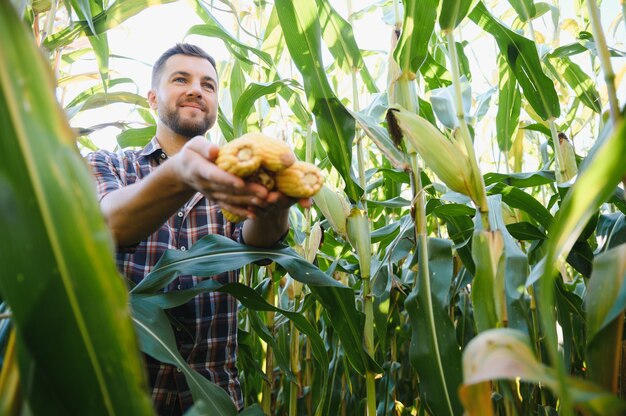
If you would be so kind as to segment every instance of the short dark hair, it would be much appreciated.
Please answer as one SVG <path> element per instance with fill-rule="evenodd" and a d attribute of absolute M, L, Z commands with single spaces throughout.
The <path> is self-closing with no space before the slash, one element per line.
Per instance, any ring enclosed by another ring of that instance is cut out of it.
<path fill-rule="evenodd" d="M 152 84 L 152 88 L 157 87 L 158 79 L 167 60 L 174 55 L 182 55 L 198 57 L 208 60 L 217 72 L 215 59 L 207 53 L 201 48 L 195 45 L 187 43 L 178 43 L 167 50 L 158 58 L 153 67 L 151 80 Z"/>

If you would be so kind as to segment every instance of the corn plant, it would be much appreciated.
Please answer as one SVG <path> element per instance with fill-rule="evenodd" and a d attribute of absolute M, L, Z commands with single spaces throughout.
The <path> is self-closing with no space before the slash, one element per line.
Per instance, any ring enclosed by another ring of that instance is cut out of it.
<path fill-rule="evenodd" d="M 185 252 L 167 252 L 143 282 L 124 295 L 122 281 L 112 267 L 111 246 L 73 143 L 82 151 L 98 149 L 89 136 L 103 127 L 118 127 L 117 147 L 142 147 L 155 133 L 155 115 L 148 111 L 145 99 L 132 90 L 133 79 L 111 75 L 107 32 L 143 9 L 170 1 L 120 1 L 0 2 L 0 56 L 0 102 L 4 156 L 0 169 L 0 207 L 9 238 L 0 253 L 5 268 L 0 279 L 3 306 L 0 338 L 5 357 L 0 375 L 2 413 L 43 412 L 44 404 L 64 413 L 151 414 L 140 370 L 139 350 L 183 369 L 196 403 L 190 414 L 236 414 L 227 393 L 189 368 L 176 350 L 165 311 L 204 291 L 222 291 L 239 299 L 239 366 L 247 414 L 486 415 L 577 414 L 618 415 L 626 413 L 623 333 L 626 285 L 624 195 L 626 128 L 622 119 L 624 52 L 618 36 L 626 30 L 624 7 L 609 25 L 600 18 L 610 5 L 593 0 L 565 2 L 450 0 L 379 0 L 362 4 L 348 0 L 186 1 L 203 23 L 189 27 L 186 36 L 221 39 L 232 56 L 219 64 L 222 101 L 217 139 L 225 142 L 251 131 L 261 131 L 289 142 L 300 159 L 319 165 L 327 178 L 311 210 L 292 209 L 288 246 L 268 250 L 244 246 L 210 235 Z M 88 127 L 74 126 L 74 117 L 85 110 L 103 108 L 113 103 L 129 105 L 142 121 L 142 127 L 115 120 Z M 209 280 L 178 294 L 160 290 L 179 274 L 211 275 L 240 267 L 241 282 L 221 285 Z M 382 14 L 381 36 L 390 37 L 389 50 L 373 51 L 358 42 L 359 21 Z M 71 62 L 92 56 L 97 62 L 93 74 L 73 74 Z M 94 80 L 90 88 L 66 98 L 65 87 L 88 77 Z M 67 368 L 81 368 L 70 390 L 64 388 Z M 576 35 L 572 43 L 561 42 L 567 29 Z M 258 260 L 270 258 L 274 263 L 260 267 Z"/>

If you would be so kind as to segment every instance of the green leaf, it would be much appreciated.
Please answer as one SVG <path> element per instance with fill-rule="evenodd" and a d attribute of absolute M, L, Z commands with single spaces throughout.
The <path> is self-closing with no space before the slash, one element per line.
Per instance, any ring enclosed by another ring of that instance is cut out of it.
<path fill-rule="evenodd" d="M 148 300 L 133 295 L 130 300 L 133 311 L 133 319 L 142 349 L 145 353 L 162 362 L 175 366 L 182 371 L 195 401 L 202 400 L 210 411 L 211 414 L 230 415 L 236 415 L 237 411 L 232 400 L 226 391 L 197 372 L 196 373 L 179 353 L 171 324 L 162 309 Z"/>
<path fill-rule="evenodd" d="M 237 101 L 233 111 L 233 134 L 238 137 L 247 131 L 246 120 L 251 110 L 254 106 L 255 101 L 261 97 L 271 94 L 274 94 L 285 88 L 291 88 L 298 87 L 296 82 L 288 79 L 280 80 L 269 83 L 258 83 L 250 82 Z"/>
<path fill-rule="evenodd" d="M 264 32 L 264 37 L 261 50 L 268 53 L 273 57 L 273 62 L 279 62 L 283 52 L 285 44 L 285 40 L 279 22 L 276 7 L 273 7 Z"/>
<path fill-rule="evenodd" d="M 247 52 L 251 52 L 259 58 L 266 64 L 268 68 L 273 68 L 274 64 L 269 54 L 265 52 L 247 45 L 241 42 L 227 31 L 212 14 L 209 10 L 203 3 L 198 1 L 188 0 L 188 2 L 195 11 L 198 16 L 205 22 L 205 25 L 199 25 L 191 27 L 187 32 L 186 36 L 191 34 L 195 34 L 219 38 L 224 42 L 224 46 L 232 53 L 240 59 L 247 63 L 254 64 L 247 57 Z M 245 54 L 240 52 L 240 50 L 245 51 Z"/>
<path fill-rule="evenodd" d="M 162 308 L 167 309 L 182 305 L 201 293 L 215 291 L 229 294 L 239 300 L 244 307 L 256 311 L 268 311 L 277 312 L 294 322 L 299 331 L 307 335 L 312 348 L 313 356 L 319 365 L 321 369 L 327 369 L 329 365 L 327 354 L 323 341 L 316 328 L 299 312 L 292 312 L 278 308 L 270 304 L 258 293 L 254 289 L 239 283 L 221 284 L 213 280 L 206 280 L 195 285 L 192 289 L 150 294 L 134 294 L 133 299 L 144 299 Z M 261 333 L 268 330 L 259 322 L 252 322 L 253 327 L 259 336 L 266 342 L 270 344 L 274 343 L 273 335 L 268 332 Z M 283 369 L 290 372 L 288 353 L 281 358 Z M 327 374 L 323 373 L 324 386 L 326 382 Z M 176 274 L 171 274 L 170 279 L 176 278 Z M 280 352 L 275 350 L 274 353 Z"/>
<path fill-rule="evenodd" d="M 171 3 L 177 0 L 135 0 L 131 1 L 116 1 L 106 10 L 91 17 L 93 24 L 91 28 L 87 21 L 81 21 L 75 22 L 60 31 L 46 37 L 42 44 L 47 50 L 53 50 L 71 43 L 84 31 L 88 35 L 97 35 L 117 26 L 129 18 L 135 15 L 149 7 L 155 5 Z"/>
<path fill-rule="evenodd" d="M 620 181 L 626 171 L 626 166 L 623 162 L 623 155 L 626 151 L 626 123 L 621 123 L 612 136 L 597 148 L 591 160 L 587 160 L 585 168 L 580 172 L 576 181 L 567 194 L 557 214 L 555 222 L 550 230 L 550 258 L 556 259 L 564 255 L 569 251 L 580 235 L 591 217 L 597 211 L 601 204 L 608 200 L 613 194 L 615 187 Z"/>
<path fill-rule="evenodd" d="M 319 12 L 320 22 L 322 30 L 322 36 L 332 55 L 341 69 L 347 74 L 351 74 L 355 71 L 359 71 L 367 88 L 370 93 L 376 93 L 378 90 L 365 64 L 360 50 L 356 42 L 351 25 L 331 6 L 329 0 L 316 0 Z"/>
<path fill-rule="evenodd" d="M 407 0 L 404 2 L 405 10 L 401 34 L 393 53 L 393 57 L 400 67 L 403 73 L 411 73 L 416 74 L 425 60 L 428 54 L 428 45 L 434 30 L 439 0 Z"/>
<path fill-rule="evenodd" d="M 414 275 L 413 280 L 419 282 L 405 301 L 405 307 L 409 313 L 412 332 L 410 348 L 410 359 L 419 376 L 421 397 L 434 415 L 460 415 L 462 410 L 457 394 L 461 381 L 461 361 L 460 350 L 457 344 L 454 326 L 447 312 L 447 301 L 442 302 L 447 296 L 453 272 L 451 241 L 429 238 L 427 247 L 428 259 L 427 276 L 421 266 L 419 276 Z M 422 263 L 421 254 L 415 254 L 412 264 Z"/>
<path fill-rule="evenodd" d="M 493 195 L 488 197 L 490 221 L 494 228 L 500 232 L 502 236 L 504 244 L 503 258 L 504 268 L 502 272 L 497 278 L 503 280 L 504 284 L 503 289 L 500 283 L 495 283 L 495 288 L 500 287 L 505 293 L 496 293 L 496 296 L 504 296 L 506 305 L 506 318 L 508 327 L 528 332 L 532 326 L 529 321 L 530 312 L 529 307 L 525 300 L 525 293 L 524 289 L 529 271 L 529 264 L 527 255 L 519 246 L 512 235 L 509 232 L 509 227 L 504 223 L 503 213 L 502 199 L 501 195 Z"/>
<path fill-rule="evenodd" d="M 91 96 L 82 102 L 73 107 L 67 107 L 65 108 L 68 118 L 72 118 L 77 114 L 82 111 L 101 107 L 116 103 L 124 103 L 138 106 L 148 108 L 149 106 L 146 98 L 137 94 L 128 92 L 110 92 L 106 93 L 97 93 Z"/>
<path fill-rule="evenodd" d="M 607 389 L 617 392 L 617 387 L 622 345 L 621 329 L 624 319 L 623 313 L 626 308 L 626 245 L 622 244 L 595 257 L 593 264 L 593 271 L 587 287 L 586 299 L 587 331 L 587 362 L 590 379 Z"/>
<path fill-rule="evenodd" d="M 156 126 L 147 126 L 149 127 L 130 129 L 125 130 L 117 135 L 117 142 L 120 148 L 137 147 L 144 147 L 156 134 Z"/>
<path fill-rule="evenodd" d="M 521 87 L 525 97 L 533 109 L 542 119 L 557 118 L 560 114 L 560 105 L 556 91 L 551 80 L 543 73 L 536 46 L 532 41 L 510 30 L 492 16 L 481 0 L 469 15 L 471 20 L 494 37 L 502 54 Z"/>
<path fill-rule="evenodd" d="M 513 186 L 507 186 L 501 183 L 494 184 L 487 189 L 489 195 L 496 194 L 501 194 L 504 202 L 511 207 L 522 209 L 539 224 L 546 229 L 550 227 L 554 219 L 547 208 L 533 197 L 520 189 Z"/>
<path fill-rule="evenodd" d="M 82 91 L 73 98 L 65 107 L 68 108 L 76 107 L 88 100 L 91 97 L 97 94 L 102 93 L 111 88 L 118 85 L 129 84 L 134 84 L 133 80 L 129 78 L 117 78 L 108 80 L 103 84 L 99 84 Z"/>
<path fill-rule="evenodd" d="M 598 248 L 598 252 L 605 251 L 618 245 L 626 243 L 626 218 L 622 212 L 616 212 L 615 213 L 601 214 L 599 218 L 596 233 L 598 240 L 603 242 Z M 622 193 L 621 188 L 618 192 Z"/>
<path fill-rule="evenodd" d="M 355 129 L 355 122 L 347 110 L 335 95 L 330 86 L 322 62 L 320 35 L 321 31 L 317 9 L 314 0 L 302 0 L 297 3 L 285 0 L 279 0 L 275 2 L 279 19 L 290 54 L 295 64 L 303 76 L 304 84 L 310 107 L 315 117 L 318 133 L 332 164 L 339 172 L 345 181 L 346 187 L 345 191 L 349 198 L 354 201 L 358 200 L 363 191 L 358 185 L 351 171 L 352 147 Z"/>
<path fill-rule="evenodd" d="M 450 31 L 456 28 L 467 15 L 468 12 L 476 1 L 477 0 L 442 0 L 442 2 L 439 17 L 439 23 L 440 27 L 443 32 Z"/>
<path fill-rule="evenodd" d="M 349 360 L 359 374 L 364 374 L 366 369 L 376 372 L 380 371 L 378 365 L 370 359 L 361 346 L 364 321 L 364 315 L 355 309 L 353 291 L 325 274 L 315 266 L 301 258 L 291 248 L 265 249 L 245 246 L 219 235 L 210 235 L 201 239 L 190 249 L 184 252 L 173 250 L 166 251 L 149 275 L 133 288 L 130 294 L 151 293 L 164 286 L 179 274 L 209 276 L 236 269 L 252 262 L 268 258 L 278 263 L 296 280 L 308 285 L 310 290 L 328 311 L 331 321 L 341 340 Z"/>
<path fill-rule="evenodd" d="M 532 241 L 533 240 L 544 240 L 548 238 L 545 233 L 532 224 L 528 222 L 520 222 L 516 223 L 510 224 L 506 226 L 507 229 L 515 239 L 520 240 Z"/>
<path fill-rule="evenodd" d="M 563 57 L 553 61 L 556 71 L 555 76 L 564 78 L 567 83 L 572 89 L 583 104 L 598 114 L 602 112 L 600 97 L 595 87 L 595 83 L 578 65 L 574 63 L 567 57 Z"/>
<path fill-rule="evenodd" d="M 621 180 L 626 172 L 626 166 L 623 162 L 623 155 L 626 151 L 626 123 L 622 122 L 611 136 L 595 149 L 593 156 L 589 156 L 585 167 L 579 174 L 576 181 L 565 197 L 558 212 L 553 225 L 550 229 L 548 247 L 540 282 L 540 300 L 539 305 L 542 318 L 542 323 L 546 333 L 548 350 L 551 358 L 559 370 L 559 381 L 563 387 L 565 377 L 565 370 L 558 358 L 557 336 L 554 319 L 550 309 L 554 291 L 553 279 L 563 258 L 567 255 L 584 229 L 588 221 L 601 205 L 613 195 L 615 187 Z"/>
<path fill-rule="evenodd" d="M 246 52 L 248 51 L 252 52 L 261 58 L 261 59 L 268 67 L 272 67 L 273 65 L 271 58 L 267 53 L 250 47 L 239 41 L 231 35 L 222 27 L 215 24 L 206 24 L 204 25 L 195 25 L 189 28 L 185 35 L 185 37 L 192 35 L 198 35 L 216 38 L 222 40 L 225 46 L 235 57 L 244 62 L 251 65 L 255 64 L 255 61 L 250 60 Z"/>
<path fill-rule="evenodd" d="M 530 20 L 536 17 L 537 11 L 533 0 L 508 0 L 511 5 L 515 10 L 520 17 L 523 22 Z"/>
<path fill-rule="evenodd" d="M 71 7 L 74 12 L 78 15 L 79 19 L 84 20 L 88 23 L 87 24 L 93 33 L 97 32 L 94 27 L 93 16 L 101 12 L 102 10 L 102 4 L 92 0 L 70 0 Z"/>
<path fill-rule="evenodd" d="M 427 87 L 427 90 L 431 90 L 446 86 L 450 86 L 452 83 L 450 74 L 445 66 L 440 64 L 433 58 L 431 54 L 427 54 L 423 64 L 419 68 L 420 73 L 423 77 Z M 422 106 L 420 102 L 420 110 Z"/>
<path fill-rule="evenodd" d="M 496 130 L 498 145 L 500 150 L 505 152 L 510 150 L 512 142 L 515 136 L 518 126 L 521 109 L 521 94 L 518 88 L 517 82 L 503 57 L 499 55 L 498 59 L 499 73 L 499 94 L 496 121 Z"/>
<path fill-rule="evenodd" d="M 539 186 L 549 184 L 555 182 L 555 176 L 553 171 L 537 171 L 535 172 L 527 172 L 507 174 L 491 172 L 484 175 L 484 181 L 487 186 L 498 182 L 518 188 L 525 188 Z"/>
<path fill-rule="evenodd" d="M 0 86 L 0 208 L 4 238 L 12 243 L 3 245 L 0 255 L 3 270 L 0 285 L 1 297 L 11 306 L 13 322 L 37 372 L 47 379 L 47 395 L 56 397 L 67 408 L 68 414 L 151 414 L 152 410 L 127 303 L 128 294 L 113 260 L 113 247 L 109 232 L 102 218 L 88 169 L 77 151 L 72 132 L 54 94 L 53 75 L 28 31 L 17 16 L 10 2 L 2 1 L 0 5 Z M 23 366 L 21 374 L 29 374 Z"/>

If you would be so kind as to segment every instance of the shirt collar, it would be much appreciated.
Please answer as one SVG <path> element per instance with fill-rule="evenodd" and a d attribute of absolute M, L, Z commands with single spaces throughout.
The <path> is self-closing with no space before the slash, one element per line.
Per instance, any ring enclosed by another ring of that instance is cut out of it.
<path fill-rule="evenodd" d="M 153 157 L 157 158 L 164 153 L 160 144 L 156 136 L 150 140 L 150 141 L 142 150 L 139 154 L 139 157 Z"/>

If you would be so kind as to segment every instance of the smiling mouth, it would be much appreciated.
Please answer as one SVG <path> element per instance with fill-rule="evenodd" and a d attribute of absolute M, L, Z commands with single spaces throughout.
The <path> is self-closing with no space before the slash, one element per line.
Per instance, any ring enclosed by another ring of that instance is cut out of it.
<path fill-rule="evenodd" d="M 203 107 L 197 104 L 186 103 L 179 106 L 182 108 L 192 108 L 197 109 L 204 112 L 205 111 Z"/>

